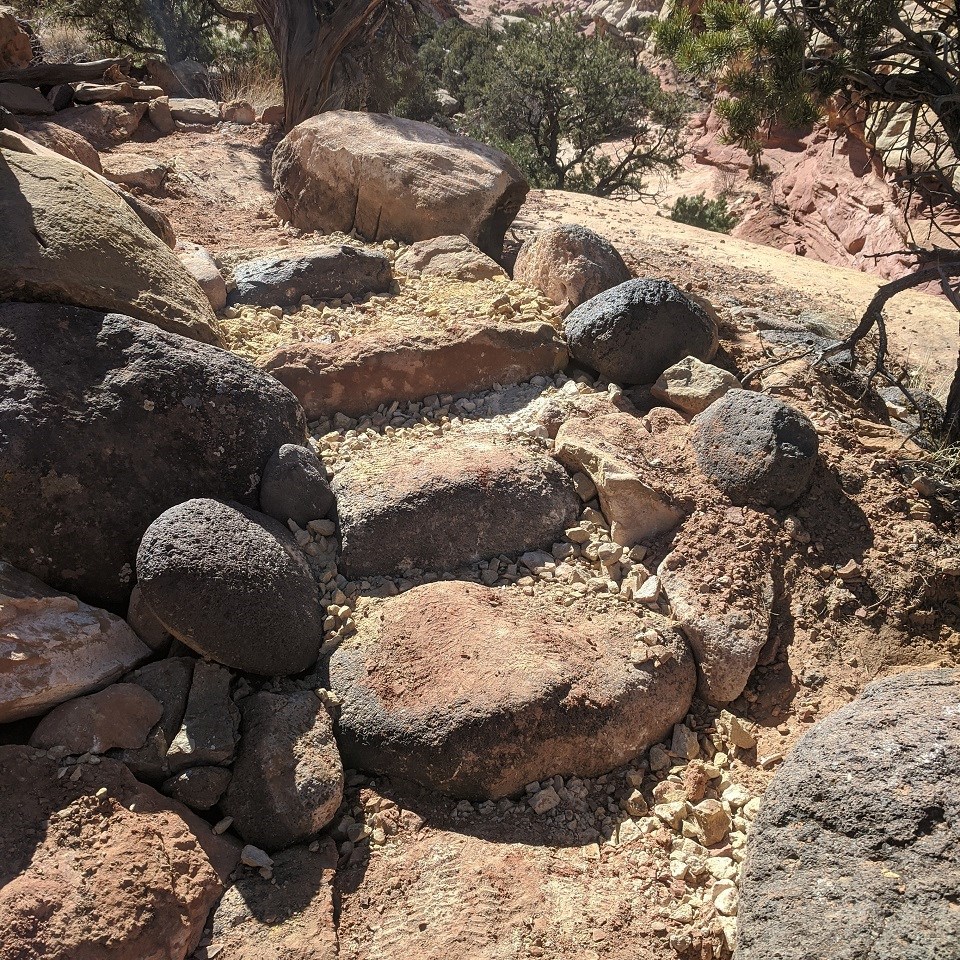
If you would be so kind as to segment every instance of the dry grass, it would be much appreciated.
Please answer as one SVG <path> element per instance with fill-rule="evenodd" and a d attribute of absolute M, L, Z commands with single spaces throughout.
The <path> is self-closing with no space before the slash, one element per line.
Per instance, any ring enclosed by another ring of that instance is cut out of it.
<path fill-rule="evenodd" d="M 225 102 L 232 100 L 247 100 L 258 112 L 266 107 L 283 103 L 282 83 L 278 72 L 261 63 L 239 63 L 235 62 L 228 65 L 221 65 L 218 74 L 212 80 L 213 92 L 217 99 Z"/>
<path fill-rule="evenodd" d="M 97 59 L 103 52 L 82 27 L 74 23 L 68 23 L 53 17 L 41 17 L 31 21 L 40 38 L 44 51 L 46 62 L 76 62 Z"/>

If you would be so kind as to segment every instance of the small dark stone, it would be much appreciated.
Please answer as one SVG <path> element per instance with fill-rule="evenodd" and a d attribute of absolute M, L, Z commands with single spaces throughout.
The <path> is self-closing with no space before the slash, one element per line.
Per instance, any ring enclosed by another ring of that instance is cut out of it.
<path fill-rule="evenodd" d="M 320 300 L 341 298 L 345 295 L 356 297 L 369 293 L 384 292 L 390 288 L 393 278 L 389 260 L 382 254 L 347 246 L 324 246 L 295 256 L 268 256 L 242 263 L 235 268 L 233 275 L 236 286 L 229 299 L 230 304 L 248 304 L 264 306 L 297 306 L 304 295 Z"/>
<path fill-rule="evenodd" d="M 699 466 L 706 476 L 737 505 L 749 504 L 782 508 L 794 503 L 808 488 L 818 454 L 818 435 L 812 423 L 802 412 L 769 396 L 735 388 L 692 420 L 691 441 L 696 451 Z"/>
<path fill-rule="evenodd" d="M 192 767 L 169 779 L 162 786 L 163 792 L 194 810 L 205 811 L 213 807 L 219 800 L 231 780 L 231 773 L 229 769 L 217 766 L 199 766 Z"/>
<path fill-rule="evenodd" d="M 565 329 L 571 353 L 574 359 L 611 381 L 623 385 L 652 384 L 668 368 L 689 355 L 705 361 L 712 359 L 717 347 L 717 328 L 706 311 L 667 280 L 637 279 L 623 283 L 593 297 L 574 310 L 565 320 Z"/>
<path fill-rule="evenodd" d="M 309 448 L 293 444 L 285 444 L 272 455 L 264 470 L 260 489 L 261 508 L 264 513 L 284 523 L 290 518 L 302 527 L 309 521 L 326 517 L 335 502 L 322 463 Z"/>

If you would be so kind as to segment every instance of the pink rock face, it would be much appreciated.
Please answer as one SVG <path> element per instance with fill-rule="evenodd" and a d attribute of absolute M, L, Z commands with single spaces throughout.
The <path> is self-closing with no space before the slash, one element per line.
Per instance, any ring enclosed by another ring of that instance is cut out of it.
<path fill-rule="evenodd" d="M 906 222 L 892 187 L 884 178 L 882 167 L 861 140 L 849 132 L 837 133 L 824 125 L 802 130 L 775 130 L 765 145 L 763 159 L 774 175 L 769 196 L 759 195 L 732 233 L 736 237 L 785 250 L 830 264 L 849 267 L 893 278 L 908 272 L 908 266 L 897 258 L 873 259 L 874 254 L 905 248 Z M 691 150 L 697 162 L 743 173 L 749 169 L 750 159 L 742 149 L 721 143 L 722 130 L 713 111 L 698 120 L 699 135 L 692 141 Z"/>
<path fill-rule="evenodd" d="M 59 703 L 103 686 L 147 659 L 151 653 L 123 620 L 103 610 L 86 605 L 70 595 L 57 592 L 35 578 L 0 562 L 0 723 L 43 713 Z"/>
<path fill-rule="evenodd" d="M 70 754 L 101 753 L 113 748 L 136 749 L 143 746 L 151 730 L 161 719 L 163 712 L 161 704 L 143 688 L 135 684 L 119 683 L 86 697 L 81 697 L 58 706 L 40 722 L 30 739 L 31 746 L 48 748 L 60 745 L 66 746 Z"/>
<path fill-rule="evenodd" d="M 122 764 L 106 759 L 96 766 L 84 764 L 71 768 L 77 772 L 58 778 L 58 763 L 23 746 L 0 746 L 0 776 L 5 787 L 0 793 L 0 844 L 5 852 L 0 871 L 0 959 L 41 957 L 56 960 L 182 960 L 196 947 L 209 911 L 222 893 L 225 879 L 239 860 L 232 845 L 211 833 L 209 827 L 183 807 L 137 782 Z"/>

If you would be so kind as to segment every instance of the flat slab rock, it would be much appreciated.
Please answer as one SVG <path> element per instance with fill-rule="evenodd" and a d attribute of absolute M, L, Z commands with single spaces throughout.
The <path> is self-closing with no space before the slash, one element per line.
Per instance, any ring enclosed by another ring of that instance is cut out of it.
<path fill-rule="evenodd" d="M 386 575 L 413 568 L 436 570 L 452 569 L 484 557 L 549 547 L 577 517 L 580 503 L 569 476 L 555 460 L 518 445 L 469 436 L 438 438 L 411 444 L 382 442 L 340 471 L 333 482 L 341 531 L 341 568 L 346 576 Z"/>
<path fill-rule="evenodd" d="M 5 746 L 0 748 L 0 846 L 0 918 L 0 957 L 54 960 L 182 960 L 197 946 L 207 917 L 239 859 L 235 844 L 212 833 L 208 825 L 182 806 L 137 782 L 123 764 L 105 758 L 96 766 L 85 764 L 70 768 L 80 773 L 58 777 L 58 763 L 29 747 Z"/>
<path fill-rule="evenodd" d="M 58 704 L 105 685 L 150 657 L 151 651 L 122 619 L 104 610 L 89 606 L 71 595 L 58 592 L 29 575 L 0 560 L 0 655 L 5 666 L 0 672 L 0 724 L 42 714 Z"/>
<path fill-rule="evenodd" d="M 740 899 L 738 960 L 941 960 L 958 956 L 960 918 L 956 898 L 960 880 L 960 670 L 937 670 L 893 676 L 867 687 L 859 698 L 822 721 L 802 739 L 774 778 L 751 832 Z"/>
<path fill-rule="evenodd" d="M 431 394 L 468 393 L 486 389 L 497 383 L 508 386 L 538 375 L 552 375 L 566 366 L 568 355 L 562 336 L 550 323 L 512 323 L 491 321 L 483 323 L 461 323 L 456 329 L 418 334 L 378 333 L 362 334 L 334 344 L 311 342 L 284 346 L 260 358 L 257 362 L 286 386 L 300 401 L 311 420 L 340 413 L 356 417 L 376 409 L 383 402 L 419 400 Z"/>
<path fill-rule="evenodd" d="M 653 615 L 642 620 L 626 608 L 603 613 L 586 609 L 584 602 L 553 610 L 515 590 L 497 590 L 454 580 L 425 585 L 389 599 L 362 601 L 355 614 L 357 633 L 338 648 L 330 659 L 330 684 L 342 703 L 337 737 L 346 763 L 359 769 L 399 777 L 455 796 L 498 799 L 521 790 L 526 784 L 555 774 L 590 776 L 610 770 L 662 738 L 688 710 L 696 681 L 693 659 L 679 631 Z"/>

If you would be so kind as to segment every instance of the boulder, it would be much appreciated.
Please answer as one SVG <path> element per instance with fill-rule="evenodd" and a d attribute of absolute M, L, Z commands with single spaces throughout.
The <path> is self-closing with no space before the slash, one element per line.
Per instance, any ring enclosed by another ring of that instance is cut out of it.
<path fill-rule="evenodd" d="M 174 120 L 183 123 L 205 125 L 209 126 L 221 122 L 220 107 L 214 101 L 203 98 L 188 98 L 170 97 L 169 102 L 170 111 Z"/>
<path fill-rule="evenodd" d="M 515 218 L 529 187 L 513 161 L 496 149 L 428 124 L 384 115 L 338 110 L 327 111 L 296 126 L 273 153 L 273 176 L 278 195 L 277 214 L 302 230 L 357 232 L 368 240 L 395 239 L 408 242 L 461 233 L 488 255 L 499 257 L 506 229 Z"/>
<path fill-rule="evenodd" d="M 33 58 L 33 53 L 30 36 L 17 19 L 14 9 L 7 6 L 0 6 L 0 70 L 14 69 L 28 66 Z"/>
<path fill-rule="evenodd" d="M 230 960 L 260 960 L 271 955 L 299 960 L 337 960 L 339 953 L 334 915 L 333 884 L 337 862 L 337 850 L 332 840 L 324 839 L 315 853 L 302 845 L 285 850 L 273 856 L 272 879 L 265 879 L 256 871 L 244 871 L 223 897 L 212 915 L 212 935 L 207 956 L 219 955 Z"/>
<path fill-rule="evenodd" d="M 693 464 L 688 446 L 686 425 L 676 413 L 660 408 L 643 417 L 626 411 L 572 417 L 562 425 L 556 435 L 555 454 L 572 472 L 585 472 L 594 483 L 614 542 L 629 547 L 654 538 L 676 527 L 687 513 L 696 508 L 696 499 L 685 490 Z"/>
<path fill-rule="evenodd" d="M 259 118 L 261 124 L 277 126 L 284 124 L 285 114 L 285 107 L 281 104 L 274 104 L 268 106 L 261 111 Z"/>
<path fill-rule="evenodd" d="M 177 239 L 170 220 L 157 208 L 152 206 L 116 185 L 114 188 L 118 194 L 153 235 L 162 241 L 165 246 L 172 250 L 176 247 Z"/>
<path fill-rule="evenodd" d="M 331 821 L 343 798 L 343 770 L 329 715 L 314 691 L 304 690 L 289 694 L 257 693 L 241 701 L 242 721 L 241 744 L 232 780 L 222 803 L 225 813 L 234 818 L 234 827 L 245 841 L 270 852 L 312 838 Z"/>
<path fill-rule="evenodd" d="M 189 767 L 205 765 L 226 765 L 233 761 L 239 726 L 239 713 L 231 697 L 232 676 L 229 670 L 207 661 L 198 661 L 194 667 L 189 695 L 179 731 L 172 740 L 166 754 L 166 767 L 174 774 Z"/>
<path fill-rule="evenodd" d="M 230 302 L 263 306 L 298 306 L 303 295 L 318 300 L 341 298 L 345 295 L 358 298 L 370 292 L 381 293 L 389 290 L 392 280 L 390 262 L 383 254 L 348 246 L 327 246 L 298 251 L 296 256 L 266 256 L 239 264 L 233 271 L 235 289 L 230 296 Z"/>
<path fill-rule="evenodd" d="M 209 810 L 219 802 L 231 779 L 231 771 L 227 768 L 215 766 L 198 766 L 187 769 L 164 782 L 162 789 L 164 793 L 194 810 L 203 811 Z"/>
<path fill-rule="evenodd" d="M 47 98 L 36 89 L 19 84 L 6 82 L 0 84 L 0 106 L 15 114 L 40 115 L 49 115 L 54 113 L 54 108 Z"/>
<path fill-rule="evenodd" d="M 818 723 L 798 744 L 774 777 L 750 833 L 742 882 L 738 922 L 738 960 L 845 960 L 870 956 L 871 960 L 930 960 L 955 956 L 960 939 L 960 920 L 955 895 L 960 883 L 960 671 L 937 670 L 893 676 L 868 686 L 859 698 Z"/>
<path fill-rule="evenodd" d="M 87 167 L 97 173 L 102 173 L 102 165 L 99 153 L 83 136 L 52 121 L 25 118 L 22 122 L 25 136 L 52 151 Z"/>
<path fill-rule="evenodd" d="M 619 285 L 595 296 L 575 309 L 565 320 L 566 333 L 572 357 L 610 381 L 623 385 L 653 384 L 666 369 L 687 356 L 709 361 L 715 353 L 718 341 L 716 325 L 702 308 L 666 280 L 636 279 Z"/>
<path fill-rule="evenodd" d="M 166 629 L 159 621 L 142 598 L 142 594 L 138 586 L 134 586 L 129 599 L 126 617 L 127 622 L 142 641 L 153 650 L 162 653 L 168 649 L 173 638 Z"/>
<path fill-rule="evenodd" d="M 73 86 L 68 83 L 63 83 L 55 86 L 49 90 L 46 95 L 48 99 L 53 107 L 55 112 L 65 109 L 74 103 L 75 91 Z"/>
<path fill-rule="evenodd" d="M 496 262 L 481 251 L 465 237 L 461 236 L 444 236 L 415 242 L 395 260 L 395 270 L 408 277 L 435 276 L 449 277 L 465 282 L 506 278 L 507 274 Z"/>
<path fill-rule="evenodd" d="M 140 544 L 136 564 L 137 578 L 146 602 L 171 633 L 190 648 L 234 669 L 265 675 L 297 674 L 315 663 L 322 637 L 322 617 L 316 585 L 305 559 L 286 527 L 269 517 L 243 507 L 235 507 L 210 499 L 193 499 L 168 509 L 149 526 Z"/>
<path fill-rule="evenodd" d="M 214 259 L 206 249 L 200 245 L 187 241 L 179 240 L 175 252 L 185 268 L 196 281 L 206 296 L 213 310 L 220 311 L 226 306 L 227 300 L 226 283 Z"/>
<path fill-rule="evenodd" d="M 277 382 L 231 354 L 160 330 L 152 324 L 118 315 L 48 304 L 0 304 L 0 442 L 4 466 L 0 479 L 0 554 L 52 585 L 70 589 L 89 599 L 123 608 L 130 597 L 137 546 L 149 523 L 168 507 L 195 496 L 217 496 L 255 505 L 260 474 L 270 454 L 285 442 L 304 442 L 307 427 L 296 399 Z"/>
<path fill-rule="evenodd" d="M 774 398 L 750 391 L 736 389 L 728 392 L 693 420 L 691 438 L 700 468 L 710 481 L 737 505 L 751 504 L 761 506 L 787 507 L 804 494 L 809 486 L 818 455 L 818 435 L 811 421 L 800 411 Z"/>
<path fill-rule="evenodd" d="M 428 584 L 384 600 L 361 600 L 354 615 L 357 632 L 336 649 L 330 661 L 330 686 L 342 704 L 337 735 L 346 763 L 361 770 L 400 777 L 458 797 L 498 799 L 523 789 L 526 784 L 556 775 L 594 776 L 622 765 L 667 733 L 689 708 L 695 683 L 694 663 L 681 633 L 654 614 L 641 618 L 623 605 L 604 612 L 588 609 L 586 599 L 562 608 L 513 590 L 500 590 L 454 581 Z"/>
<path fill-rule="evenodd" d="M 176 126 L 171 112 L 169 99 L 166 95 L 150 101 L 148 108 L 148 117 L 150 122 L 160 134 L 165 136 L 174 133 Z"/>
<path fill-rule="evenodd" d="M 103 172 L 107 179 L 115 183 L 150 191 L 154 191 L 160 188 L 170 171 L 170 165 L 146 156 L 128 153 L 107 155 L 103 162 Z"/>
<path fill-rule="evenodd" d="M 651 389 L 652 396 L 690 415 L 699 414 L 732 389 L 739 389 L 740 383 L 732 373 L 692 357 L 687 357 L 665 371 Z"/>
<path fill-rule="evenodd" d="M 132 214 L 126 202 L 99 178 L 77 164 L 48 155 L 35 155 L 0 149 L 7 176 L 6 186 L 0 187 L 0 245 L 6 252 L 0 263 L 0 300 L 49 301 L 106 310 L 117 310 L 150 322 L 166 330 L 201 342 L 220 344 L 220 335 L 215 317 L 202 291 L 167 247 Z"/>
<path fill-rule="evenodd" d="M 561 308 L 565 314 L 601 293 L 630 280 L 631 274 L 619 253 L 611 243 L 593 231 L 578 225 L 569 224 L 553 227 L 537 234 L 526 241 L 521 248 L 514 267 L 514 278 L 539 290 L 550 300 Z"/>
<path fill-rule="evenodd" d="M 661 587 L 669 602 L 673 618 L 682 626 L 698 665 L 698 695 L 710 705 L 724 705 L 742 694 L 771 637 L 772 615 L 778 601 L 783 549 L 779 541 L 779 527 L 768 515 L 755 511 L 732 511 L 733 518 L 716 509 L 712 520 L 700 522 L 693 518 L 675 537 L 673 550 L 657 569 Z M 716 571 L 719 558 L 730 555 L 728 544 L 737 543 L 735 566 L 729 586 L 718 585 Z"/>
<path fill-rule="evenodd" d="M 137 684 L 161 704 L 162 712 L 160 720 L 150 732 L 143 746 L 136 749 L 123 749 L 113 752 L 112 756 L 125 763 L 140 780 L 159 781 L 170 775 L 167 756 L 167 751 L 180 729 L 186 711 L 196 660 L 188 657 L 173 657 L 145 665 L 124 678 L 124 683 Z"/>
<path fill-rule="evenodd" d="M 163 60 L 149 59 L 144 62 L 147 73 L 153 83 L 162 88 L 168 97 L 185 98 L 201 95 L 205 90 L 207 75 L 207 69 L 195 61 L 188 60 L 172 65 Z"/>
<path fill-rule="evenodd" d="M 381 403 L 417 401 L 431 394 L 471 392 L 490 388 L 494 383 L 506 385 L 524 381 L 536 375 L 553 375 L 567 364 L 567 350 L 562 338 L 551 324 L 544 322 L 521 323 L 493 321 L 475 322 L 464 320 L 453 329 L 420 333 L 362 333 L 334 344 L 313 342 L 285 345 L 260 358 L 258 363 L 297 395 L 310 420 L 342 413 L 353 417 L 375 410 Z"/>
<path fill-rule="evenodd" d="M 127 104 L 107 103 L 73 106 L 56 114 L 56 123 L 73 131 L 86 139 L 98 150 L 104 150 L 128 141 L 139 126 L 148 108 L 145 102 Z"/>
<path fill-rule="evenodd" d="M 223 104 L 221 110 L 221 114 L 224 121 L 231 122 L 244 125 L 248 125 L 256 122 L 256 113 L 253 107 L 248 101 L 241 99 L 234 99 Z"/>
<path fill-rule="evenodd" d="M 80 602 L 73 596 L 61 593 L 0 560 L 0 646 L 6 666 L 0 673 L 0 724 L 42 714 L 58 704 L 107 685 L 150 656 L 151 652 L 119 617 Z"/>
<path fill-rule="evenodd" d="M 581 504 L 567 473 L 553 459 L 517 445 L 471 436 L 428 440 L 414 444 L 382 443 L 345 466 L 333 481 L 342 540 L 340 568 L 346 576 L 356 579 L 370 575 L 388 575 L 408 569 L 450 570 L 481 558 L 550 547 L 577 518 Z"/>
<path fill-rule="evenodd" d="M 198 946 L 209 911 L 217 902 L 238 859 L 235 847 L 185 808 L 136 781 L 123 765 L 105 758 L 97 766 L 82 764 L 68 769 L 76 772 L 59 778 L 57 762 L 25 746 L 1 746 L 0 755 L 0 847 L 5 851 L 0 866 L 0 957 L 57 960 L 182 960 Z"/>
<path fill-rule="evenodd" d="M 290 519 L 303 528 L 311 520 L 325 518 L 334 506 L 334 500 L 323 465 L 310 448 L 292 444 L 285 444 L 272 455 L 265 468 L 261 482 L 260 495 L 261 508 L 264 513 L 285 524 Z"/>
<path fill-rule="evenodd" d="M 64 745 L 70 754 L 103 753 L 112 748 L 136 749 L 142 747 L 154 725 L 160 721 L 163 711 L 161 704 L 143 688 L 135 684 L 116 683 L 97 693 L 75 699 L 59 705 L 43 718 L 31 736 L 29 745 L 46 749 Z"/>
<path fill-rule="evenodd" d="M 158 86 L 144 85 L 123 81 L 115 83 L 77 83 L 74 89 L 74 98 L 76 102 L 87 104 L 110 102 L 118 103 L 147 101 L 164 95 L 163 89 Z"/>

